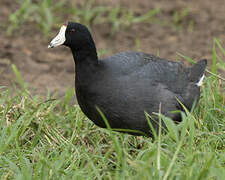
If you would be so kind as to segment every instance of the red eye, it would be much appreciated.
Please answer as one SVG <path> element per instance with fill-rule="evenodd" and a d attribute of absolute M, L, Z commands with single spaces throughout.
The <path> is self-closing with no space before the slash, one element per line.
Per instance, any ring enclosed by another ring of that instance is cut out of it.
<path fill-rule="evenodd" d="M 75 29 L 71 29 L 70 32 L 75 33 L 76 32 Z"/>

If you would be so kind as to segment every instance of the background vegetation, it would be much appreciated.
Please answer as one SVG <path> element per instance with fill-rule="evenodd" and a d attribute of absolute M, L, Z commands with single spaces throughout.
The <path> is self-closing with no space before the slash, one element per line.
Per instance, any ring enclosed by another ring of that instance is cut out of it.
<path fill-rule="evenodd" d="M 168 134 L 158 134 L 155 141 L 145 137 L 136 137 L 99 128 L 84 116 L 78 105 L 70 105 L 71 100 L 74 95 L 74 89 L 68 88 L 62 99 L 58 99 L 57 95 L 47 91 L 46 96 L 34 95 L 28 83 L 24 82 L 22 75 L 16 66 L 12 63 L 11 67 L 15 80 L 11 87 L 0 86 L 0 179 L 191 179 L 195 180 L 206 179 L 224 179 L 225 173 L 225 80 L 221 72 L 225 72 L 225 50 L 219 39 L 214 39 L 212 46 L 212 59 L 207 71 L 207 75 L 201 90 L 201 97 L 198 107 L 192 112 L 183 115 L 183 121 L 178 126 L 164 116 L 160 119 L 166 122 L 168 129 Z M 8 16 L 10 24 L 6 28 L 8 35 L 12 35 L 25 24 L 33 24 L 35 29 L 48 37 L 52 29 L 57 28 L 62 20 L 69 17 L 74 20 L 92 26 L 97 24 L 108 23 L 111 27 L 110 37 L 122 29 L 127 29 L 137 23 L 159 23 L 164 27 L 173 28 L 177 31 L 194 31 L 194 21 L 187 18 L 190 10 L 184 9 L 173 12 L 171 18 L 165 21 L 159 21 L 157 14 L 161 12 L 159 8 L 154 8 L 143 14 L 137 14 L 131 9 L 118 6 L 112 8 L 97 4 L 93 1 L 84 1 L 72 6 L 73 2 L 67 0 L 56 2 L 52 0 L 35 1 L 29 0 L 18 1 L 19 8 Z M 193 59 L 180 54 L 179 57 L 193 63 Z M 139 48 L 140 42 L 137 38 L 135 48 Z"/>

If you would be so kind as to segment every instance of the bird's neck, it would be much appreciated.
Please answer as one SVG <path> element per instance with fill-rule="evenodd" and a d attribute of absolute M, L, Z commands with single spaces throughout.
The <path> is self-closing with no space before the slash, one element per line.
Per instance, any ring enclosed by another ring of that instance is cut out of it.
<path fill-rule="evenodd" d="M 94 42 L 89 42 L 89 43 L 83 46 L 78 49 L 72 48 L 71 49 L 75 63 L 75 69 L 76 79 L 76 83 L 83 84 L 87 83 L 92 75 L 96 73 L 97 68 L 98 64 L 98 58 L 96 48 L 94 44 Z M 85 81 L 87 82 L 84 82 Z"/>
<path fill-rule="evenodd" d="M 97 54 L 96 49 L 92 50 L 94 49 L 87 50 L 89 49 L 82 49 L 78 51 L 76 51 L 72 49 L 72 52 L 73 56 L 76 66 L 81 66 L 79 65 L 88 64 L 86 65 L 91 64 L 89 65 L 96 64 L 98 62 L 98 58 Z"/>
<path fill-rule="evenodd" d="M 79 66 L 85 65 L 90 66 L 94 65 L 98 63 L 98 59 L 96 47 L 94 41 L 91 36 L 90 36 L 89 40 L 85 42 L 82 42 L 79 47 L 70 47 L 70 48 L 72 52 L 73 56 L 76 66 L 78 66 L 80 68 Z"/>

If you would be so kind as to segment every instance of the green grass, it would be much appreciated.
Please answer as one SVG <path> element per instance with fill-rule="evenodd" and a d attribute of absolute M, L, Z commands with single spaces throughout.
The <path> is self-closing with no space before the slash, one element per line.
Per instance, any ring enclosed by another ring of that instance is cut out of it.
<path fill-rule="evenodd" d="M 219 180 L 225 178 L 225 99 L 224 94 L 225 81 L 218 75 L 218 69 L 225 71 L 224 64 L 225 52 L 219 40 L 215 39 L 213 47 L 212 69 L 208 69 L 209 75 L 205 78 L 201 93 L 201 98 L 198 107 L 192 112 L 187 112 L 187 115 L 183 114 L 183 121 L 177 126 L 169 119 L 160 115 L 160 119 L 165 122 L 168 128 L 168 134 L 155 134 L 157 140 L 153 141 L 150 138 L 133 136 L 119 133 L 97 127 L 83 115 L 78 105 L 71 105 L 69 104 L 74 93 L 74 89 L 67 89 L 64 99 L 59 100 L 48 92 L 45 98 L 40 98 L 38 95 L 34 96 L 30 94 L 28 84 L 24 82 L 16 66 L 12 66 L 18 84 L 21 88 L 19 90 L 14 87 L 10 88 L 0 87 L 0 179 L 117 179 L 166 179 Z M 190 61 L 190 58 L 182 56 Z"/>
<path fill-rule="evenodd" d="M 190 12 L 190 10 L 186 8 L 184 9 L 179 10 L 181 11 L 174 11 L 173 13 L 173 17 L 170 23 L 168 24 L 170 25 L 176 29 L 177 31 L 178 29 L 178 31 L 183 29 L 185 25 L 183 24 L 187 24 L 187 30 L 190 32 L 192 32 L 194 28 L 194 20 L 193 20 L 189 18 Z"/>
<path fill-rule="evenodd" d="M 166 19 L 156 15 L 160 13 L 164 13 L 159 8 L 155 8 L 151 9 L 145 13 L 140 14 L 133 9 L 122 7 L 119 5 L 113 7 L 106 5 L 100 5 L 94 0 L 75 1 L 65 0 L 60 1 L 50 0 L 35 1 L 29 0 L 17 0 L 18 8 L 16 11 L 9 15 L 9 24 L 4 25 L 7 29 L 8 34 L 11 35 L 23 26 L 30 24 L 33 27 L 35 27 L 42 31 L 44 35 L 48 36 L 51 33 L 52 29 L 57 27 L 62 24 L 67 20 L 82 23 L 88 26 L 105 23 L 110 25 L 111 33 L 110 31 L 111 36 L 120 31 L 126 30 L 135 24 L 141 23 L 150 24 L 156 23 L 166 27 L 175 29 L 177 31 L 187 30 L 188 32 L 192 32 L 194 30 L 195 22 L 191 14 L 190 10 L 186 8 L 179 10 L 175 9 L 171 11 L 171 14 L 165 14 Z"/>
<path fill-rule="evenodd" d="M 16 2 L 19 4 L 19 9 L 17 10 L 9 16 L 9 21 L 10 23 L 7 30 L 8 34 L 12 34 L 14 31 L 18 29 L 23 25 L 29 22 L 35 24 L 38 28 L 42 30 L 42 32 L 46 35 L 48 35 L 50 31 L 54 24 L 61 21 L 61 19 L 57 17 L 57 12 L 61 11 L 65 3 L 65 1 L 56 2 L 52 0 L 46 0 L 35 2 L 31 0 L 24 0 Z"/>
<path fill-rule="evenodd" d="M 87 26 L 99 24 L 103 23 L 107 23 L 111 25 L 112 29 L 111 34 L 130 27 L 130 25 L 138 23 L 150 23 L 154 17 L 160 10 L 157 8 L 150 10 L 144 14 L 136 14 L 133 9 L 122 8 L 119 6 L 116 7 L 102 6 L 96 4 L 95 0 L 87 0 L 79 2 L 70 2 L 67 0 L 60 1 L 48 0 L 38 1 L 26 0 L 22 0 L 17 2 L 19 7 L 16 11 L 9 16 L 9 25 L 7 29 L 8 34 L 11 35 L 14 31 L 18 29 L 23 25 L 25 25 L 29 23 L 34 25 L 40 29 L 45 35 L 49 35 L 51 31 L 55 24 L 61 24 L 65 23 L 63 19 L 68 19 L 72 21 L 79 22 L 87 25 Z"/>

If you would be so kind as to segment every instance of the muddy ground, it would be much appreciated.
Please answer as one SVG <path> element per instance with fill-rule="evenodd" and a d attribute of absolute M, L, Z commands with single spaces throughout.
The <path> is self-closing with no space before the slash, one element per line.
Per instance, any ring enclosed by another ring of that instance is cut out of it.
<path fill-rule="evenodd" d="M 141 44 L 137 47 L 141 51 L 153 54 L 158 54 L 163 58 L 174 60 L 178 59 L 177 52 L 197 60 L 207 58 L 211 64 L 213 39 L 218 37 L 225 46 L 225 0 L 188 0 L 175 0 L 171 1 L 167 0 L 160 0 L 156 1 L 150 0 L 135 1 L 123 0 L 113 0 L 109 1 L 97 0 L 97 3 L 103 5 L 117 6 L 119 3 L 121 7 L 131 8 L 137 13 L 142 14 L 153 8 L 160 8 L 161 12 L 157 16 L 158 22 L 150 24 L 148 23 L 136 24 L 124 30 L 119 31 L 112 36 L 110 35 L 111 27 L 108 23 L 97 25 L 91 27 L 94 39 L 96 43 L 97 49 L 104 49 L 108 52 L 105 56 L 124 51 L 136 50 L 137 46 L 137 38 Z M 16 64 L 24 80 L 29 83 L 29 87 L 32 88 L 34 93 L 45 95 L 47 88 L 53 92 L 58 92 L 59 97 L 63 95 L 67 87 L 74 87 L 74 64 L 70 50 L 64 47 L 52 49 L 47 48 L 48 43 L 57 32 L 56 28 L 52 33 L 50 37 L 46 37 L 31 24 L 25 24 L 18 30 L 14 32 L 12 36 L 8 36 L 5 30 L 8 24 L 8 18 L 9 14 L 15 11 L 18 7 L 13 1 L 0 0 L 0 31 L 0 86 L 9 86 L 15 81 L 15 77 L 11 69 L 11 64 Z M 178 30 L 172 23 L 169 25 L 163 25 L 163 22 L 170 22 L 175 11 L 181 11 L 186 8 L 190 10 L 187 17 L 181 22 L 182 26 L 182 30 Z M 190 22 L 194 24 L 190 30 Z"/>

